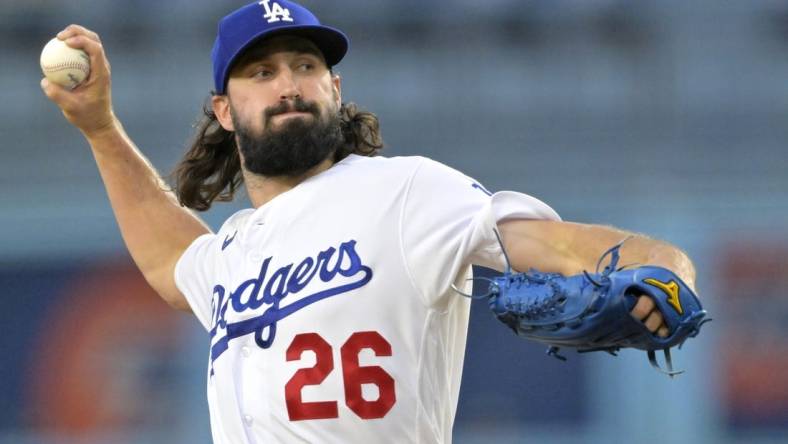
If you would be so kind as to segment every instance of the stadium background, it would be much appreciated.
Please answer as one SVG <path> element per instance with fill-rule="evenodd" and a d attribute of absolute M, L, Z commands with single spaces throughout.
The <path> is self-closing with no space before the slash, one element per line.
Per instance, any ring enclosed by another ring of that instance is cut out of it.
<path fill-rule="evenodd" d="M 697 262 L 699 292 L 716 321 L 674 356 L 687 373 L 672 381 L 650 369 L 644 353 L 626 352 L 619 357 L 570 354 L 567 364 L 545 357 L 542 348 L 517 339 L 494 321 L 482 302 L 474 303 L 462 391 L 455 428 L 455 442 L 627 443 L 775 443 L 788 441 L 788 272 L 788 3 L 781 1 L 456 0 L 452 1 L 303 0 L 324 20 L 351 35 L 351 52 L 339 68 L 345 97 L 380 115 L 388 156 L 418 154 L 435 158 L 479 179 L 490 190 L 521 190 L 547 201 L 567 220 L 615 225 L 671 241 L 685 248 Z M 3 291 L 0 314 L 0 443 L 206 443 L 210 441 L 205 393 L 206 335 L 193 318 L 169 311 L 144 284 L 125 251 L 91 155 L 79 134 L 39 90 L 38 52 L 50 37 L 71 22 L 83 24 L 101 33 L 113 68 L 115 110 L 136 142 L 162 172 L 170 172 L 183 150 L 211 86 L 209 53 L 217 19 L 242 2 L 210 1 L 3 0 L 0 17 L 0 287 Z M 219 205 L 205 216 L 214 228 L 247 201 Z"/>

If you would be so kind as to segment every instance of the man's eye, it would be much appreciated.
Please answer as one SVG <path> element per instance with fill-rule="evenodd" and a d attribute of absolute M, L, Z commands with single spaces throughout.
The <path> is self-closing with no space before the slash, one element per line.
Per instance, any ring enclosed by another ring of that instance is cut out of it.
<path fill-rule="evenodd" d="M 263 78 L 267 78 L 271 76 L 273 74 L 272 71 L 265 69 L 258 69 L 253 72 L 253 76 L 256 77 Z"/>
<path fill-rule="evenodd" d="M 314 65 L 311 63 L 303 63 L 299 65 L 298 64 L 298 69 L 302 71 L 310 71 L 314 69 Z"/>

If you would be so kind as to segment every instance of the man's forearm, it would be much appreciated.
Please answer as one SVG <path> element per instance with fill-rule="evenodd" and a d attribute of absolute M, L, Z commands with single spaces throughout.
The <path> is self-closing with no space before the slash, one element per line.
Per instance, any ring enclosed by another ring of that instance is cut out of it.
<path fill-rule="evenodd" d="M 515 269 L 522 271 L 533 268 L 545 271 L 558 272 L 568 275 L 594 270 L 599 259 L 606 250 L 629 237 L 620 250 L 621 258 L 619 263 L 623 265 L 655 265 L 670 269 L 679 276 L 691 287 L 695 287 L 695 268 L 686 254 L 673 245 L 638 234 L 607 226 L 550 221 L 532 220 L 510 220 L 499 224 L 505 247 Z"/>
<path fill-rule="evenodd" d="M 150 163 L 135 146 L 117 120 L 112 126 L 86 137 L 91 146 L 123 238 L 134 261 L 154 288 L 161 293 L 172 293 L 174 283 L 168 274 L 180 255 L 196 237 L 209 231 L 205 224 L 189 210 L 179 205 L 174 193 L 170 190 Z"/>
<path fill-rule="evenodd" d="M 625 242 L 620 251 L 622 265 L 654 265 L 663 267 L 671 270 L 684 280 L 686 284 L 695 290 L 696 271 L 694 265 L 685 252 L 673 245 L 666 242 L 650 238 L 641 234 L 629 233 L 617 230 L 632 237 Z M 610 229 L 603 226 L 599 229 Z"/>
<path fill-rule="evenodd" d="M 42 78 L 41 86 L 46 96 L 58 106 L 67 120 L 82 132 L 91 146 L 124 240 L 134 260 L 152 287 L 173 307 L 188 310 L 188 305 L 175 284 L 173 273 L 176 262 L 182 253 L 195 238 L 210 231 L 194 214 L 179 205 L 175 196 L 166 187 L 159 175 L 126 134 L 112 110 L 110 66 L 98 34 L 78 25 L 70 25 L 57 35 L 71 48 L 83 50 L 90 59 L 91 70 L 87 80 L 74 89 L 63 88 Z"/>

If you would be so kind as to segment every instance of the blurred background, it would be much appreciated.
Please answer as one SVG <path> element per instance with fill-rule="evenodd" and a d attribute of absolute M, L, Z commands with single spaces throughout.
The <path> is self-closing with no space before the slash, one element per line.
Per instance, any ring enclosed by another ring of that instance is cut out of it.
<path fill-rule="evenodd" d="M 672 380 L 651 369 L 644 352 L 624 352 L 620 356 L 568 354 L 568 363 L 545 357 L 543 348 L 518 339 L 496 322 L 483 302 L 474 302 L 462 390 L 455 426 L 456 443 L 788 443 L 788 91 L 788 1 L 455 0 L 451 1 L 303 0 L 323 21 L 349 33 L 351 52 L 339 66 L 345 97 L 380 115 L 387 155 L 427 155 L 480 180 L 490 190 L 518 189 L 548 202 L 567 220 L 614 225 L 676 243 L 688 252 L 698 266 L 698 291 L 715 320 L 673 357 L 676 365 L 688 372 Z M 205 384 L 208 337 L 196 320 L 168 309 L 144 283 L 125 250 L 87 144 L 40 91 L 39 53 L 44 44 L 68 23 L 80 23 L 100 33 L 112 64 L 115 110 L 131 136 L 162 173 L 169 173 L 183 152 L 211 87 L 210 50 L 217 20 L 243 1 L 139 0 L 2 0 L 0 11 L 0 144 L 0 285 L 4 292 L 0 314 L 0 443 L 210 443 Z M 232 204 L 218 205 L 204 216 L 215 230 L 230 213 L 249 205 L 244 197 Z"/>

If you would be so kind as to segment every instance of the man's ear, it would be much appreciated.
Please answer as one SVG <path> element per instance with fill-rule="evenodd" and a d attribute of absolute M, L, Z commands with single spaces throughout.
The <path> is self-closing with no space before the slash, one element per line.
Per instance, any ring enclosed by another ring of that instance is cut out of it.
<path fill-rule="evenodd" d="M 338 109 L 340 109 L 342 104 L 341 95 L 341 77 L 337 74 L 332 74 L 332 86 L 334 90 L 334 98 Z"/>
<path fill-rule="evenodd" d="M 231 132 L 235 131 L 231 116 L 229 96 L 225 95 L 213 95 L 211 99 L 213 111 L 222 127 L 226 130 Z"/>

